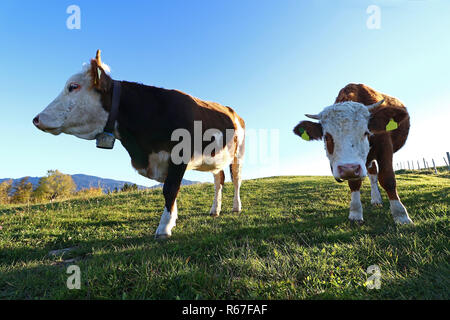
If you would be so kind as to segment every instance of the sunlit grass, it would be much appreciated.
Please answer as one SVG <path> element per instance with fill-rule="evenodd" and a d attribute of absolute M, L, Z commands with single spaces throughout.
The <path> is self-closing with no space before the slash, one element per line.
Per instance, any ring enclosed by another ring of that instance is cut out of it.
<path fill-rule="evenodd" d="M 445 173 L 436 176 L 411 173 L 398 176 L 399 193 L 414 222 L 415 226 L 395 226 L 389 211 L 389 202 L 383 193 L 384 208 L 370 207 L 370 192 L 367 180 L 362 191 L 365 224 L 357 227 L 348 222 L 349 191 L 347 186 L 335 183 L 331 177 L 278 177 L 244 181 L 242 188 L 243 213 L 231 213 L 233 185 L 225 184 L 223 210 L 219 218 L 213 219 L 208 214 L 213 197 L 213 186 L 209 184 L 182 187 L 178 198 L 179 218 L 171 239 L 164 242 L 154 241 L 154 234 L 162 212 L 164 201 L 160 190 L 142 191 L 28 206 L 1 206 L 0 212 L 0 298 L 39 299 L 177 299 L 409 299 L 413 298 L 450 299 L 449 236 L 448 220 L 450 181 Z M 382 281 L 381 290 L 369 290 L 365 287 L 367 267 L 376 264 L 381 268 Z M 68 290 L 66 269 L 69 264 L 77 264 L 81 270 L 82 285 L 80 290 Z M 75 248 L 62 256 L 49 256 L 49 251 L 64 248 Z"/>

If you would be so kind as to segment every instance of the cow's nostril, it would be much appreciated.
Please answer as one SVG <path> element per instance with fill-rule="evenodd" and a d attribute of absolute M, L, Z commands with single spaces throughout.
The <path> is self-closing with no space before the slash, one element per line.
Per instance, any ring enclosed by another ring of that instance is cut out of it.
<path fill-rule="evenodd" d="M 33 119 L 33 123 L 34 125 L 38 125 L 39 123 L 39 115 L 37 116 Z"/>

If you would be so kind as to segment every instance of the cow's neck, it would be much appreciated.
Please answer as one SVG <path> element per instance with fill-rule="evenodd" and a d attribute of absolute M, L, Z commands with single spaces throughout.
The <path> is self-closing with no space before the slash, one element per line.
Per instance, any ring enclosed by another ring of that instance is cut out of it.
<path fill-rule="evenodd" d="M 144 169 L 148 167 L 149 163 L 148 157 L 150 152 L 149 147 L 151 146 L 144 146 L 136 133 L 136 120 L 142 121 L 142 118 L 147 116 L 141 114 L 141 106 L 138 107 L 133 99 L 130 99 L 136 87 L 144 86 L 145 87 L 149 87 L 142 84 L 132 83 L 125 81 L 120 82 L 121 89 L 120 96 L 120 100 L 116 102 L 117 106 L 113 130 L 115 138 L 120 141 L 131 157 L 133 167 L 136 169 Z M 114 93 L 114 85 L 111 85 L 111 87 L 104 99 L 106 103 L 104 107 L 109 113 L 114 112 L 113 108 L 114 100 L 118 98 Z M 151 124 L 149 120 L 149 125 L 151 128 Z"/>
<path fill-rule="evenodd" d="M 149 155 L 163 151 L 169 152 L 176 142 L 171 140 L 172 133 L 175 129 L 182 128 L 189 128 L 189 124 L 193 122 L 191 110 L 192 106 L 186 107 L 186 103 L 196 103 L 186 95 L 179 92 L 133 82 L 121 81 L 121 94 L 120 105 L 116 122 L 115 133 L 117 138 L 128 152 L 132 160 L 133 166 L 137 169 L 143 169 L 148 167 L 149 161 Z M 112 101 L 112 88 L 109 94 L 110 101 Z"/>

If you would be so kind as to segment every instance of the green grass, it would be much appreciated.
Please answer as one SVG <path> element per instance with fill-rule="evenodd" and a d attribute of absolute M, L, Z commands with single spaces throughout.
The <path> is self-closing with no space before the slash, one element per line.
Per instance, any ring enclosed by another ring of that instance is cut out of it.
<path fill-rule="evenodd" d="M 389 203 L 383 191 L 384 208 L 371 208 L 369 184 L 366 180 L 362 191 L 365 225 L 352 225 L 347 219 L 350 193 L 346 184 L 338 184 L 330 177 L 278 177 L 244 181 L 241 194 L 244 209 L 242 213 L 231 213 L 233 185 L 225 184 L 223 210 L 219 219 L 208 216 L 213 197 L 213 184 L 207 184 L 182 187 L 178 198 L 179 218 L 171 239 L 160 242 L 153 240 L 164 203 L 161 190 L 119 194 L 88 199 L 79 199 L 40 205 L 0 207 L 0 298 L 5 299 L 450 299 L 449 234 L 450 180 L 447 173 L 438 176 L 411 173 L 398 176 L 399 193 L 414 222 L 415 226 L 396 226 L 389 212 Z M 375 264 L 381 268 L 381 290 L 369 290 L 365 287 L 367 267 Z M 69 290 L 66 286 L 67 277 L 66 270 L 71 263 L 81 267 L 81 290 Z M 57 257 L 48 255 L 49 251 L 76 246 L 74 251 Z"/>

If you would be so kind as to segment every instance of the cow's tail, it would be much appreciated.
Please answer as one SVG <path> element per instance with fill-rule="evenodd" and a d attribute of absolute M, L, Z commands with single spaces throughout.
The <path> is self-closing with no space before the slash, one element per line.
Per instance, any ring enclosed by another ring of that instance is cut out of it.
<path fill-rule="evenodd" d="M 230 172 L 231 180 L 234 181 L 233 174 L 233 169 L 232 165 L 234 164 L 230 164 L 229 166 Z"/>

